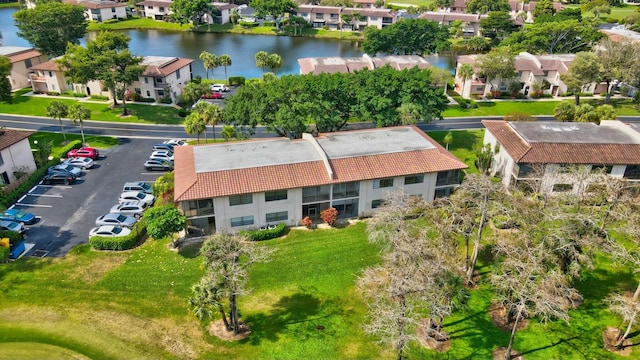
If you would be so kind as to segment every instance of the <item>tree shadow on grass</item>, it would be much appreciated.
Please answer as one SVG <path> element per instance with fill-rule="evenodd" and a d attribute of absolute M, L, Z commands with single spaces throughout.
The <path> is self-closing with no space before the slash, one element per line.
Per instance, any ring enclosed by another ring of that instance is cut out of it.
<path fill-rule="evenodd" d="M 264 341 L 277 342 L 284 333 L 295 332 L 296 341 L 303 341 L 314 333 L 326 330 L 322 320 L 341 313 L 340 307 L 336 306 L 338 302 L 331 300 L 322 300 L 312 294 L 312 289 L 300 289 L 300 292 L 287 296 L 281 297 L 277 302 L 273 304 L 271 312 L 266 312 L 249 315 L 244 319 L 251 330 L 251 336 L 241 342 L 247 342 L 253 345 L 258 345 Z"/>
<path fill-rule="evenodd" d="M 579 338 L 578 336 L 575 336 L 567 338 L 561 339 L 552 343 L 548 345 L 542 346 L 522 352 L 521 351 L 521 355 L 524 355 L 546 349 L 554 347 L 559 345 Z"/>
<path fill-rule="evenodd" d="M 460 130 L 452 133 L 453 134 L 452 141 L 449 146 L 449 151 L 454 151 L 458 149 L 466 149 L 470 151 L 475 150 L 478 141 L 477 132 L 464 130 Z M 428 134 L 442 146 L 447 146 L 444 142 L 444 138 L 449 131 L 429 131 Z"/>

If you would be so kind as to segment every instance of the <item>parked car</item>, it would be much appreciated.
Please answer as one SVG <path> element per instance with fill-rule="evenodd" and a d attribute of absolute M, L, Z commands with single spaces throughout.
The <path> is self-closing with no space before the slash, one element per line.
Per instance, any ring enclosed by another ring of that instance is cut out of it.
<path fill-rule="evenodd" d="M 173 170 L 173 163 L 169 161 L 157 159 L 148 159 L 144 164 L 145 169 L 148 170 L 152 170 L 169 171 Z"/>
<path fill-rule="evenodd" d="M 149 158 L 150 159 L 156 159 L 169 161 L 173 161 L 174 159 L 173 155 L 174 155 L 172 151 L 160 150 L 156 151 L 153 151 Z"/>
<path fill-rule="evenodd" d="M 26 234 L 26 230 L 23 225 L 18 222 L 2 220 L 1 222 L 0 220 L 0 230 L 5 231 L 10 231 L 19 233 L 24 236 Z"/>
<path fill-rule="evenodd" d="M 88 157 L 73 157 L 75 158 L 70 158 L 61 163 L 62 164 L 66 164 L 80 168 L 84 170 L 89 169 L 93 167 L 95 163 L 94 163 L 93 159 L 92 159 Z"/>
<path fill-rule="evenodd" d="M 82 174 L 82 170 L 79 168 L 71 165 L 65 164 L 60 164 L 58 165 L 52 166 L 48 168 L 48 174 L 51 174 L 57 172 L 67 172 L 72 174 L 77 177 L 78 177 Z"/>
<path fill-rule="evenodd" d="M 89 237 L 97 236 L 108 237 L 115 237 L 126 236 L 132 231 L 128 228 L 118 226 L 106 225 L 102 226 L 96 227 L 90 230 Z"/>
<path fill-rule="evenodd" d="M 121 214 L 134 217 L 138 219 L 143 216 L 143 214 L 147 207 L 146 203 L 139 201 L 128 201 L 114 205 L 110 210 L 110 213 L 115 214 Z"/>
<path fill-rule="evenodd" d="M 128 191 L 120 194 L 119 201 L 121 203 L 134 200 L 141 201 L 145 203 L 149 206 L 153 204 L 155 200 L 155 198 L 153 195 L 142 192 L 132 191 Z"/>
<path fill-rule="evenodd" d="M 153 192 L 152 187 L 149 183 L 141 182 L 126 182 L 123 187 L 123 192 L 128 191 L 140 191 L 144 192 L 148 194 L 152 194 Z"/>
<path fill-rule="evenodd" d="M 82 147 L 84 148 L 77 149 L 73 149 L 68 152 L 67 155 L 68 158 L 75 157 L 86 157 L 90 158 L 94 160 L 99 157 L 99 152 L 97 149 L 89 147 Z"/>
<path fill-rule="evenodd" d="M 43 178 L 42 182 L 47 185 L 54 184 L 60 184 L 69 185 L 75 182 L 76 176 L 70 173 L 66 172 L 55 172 L 47 175 Z"/>
<path fill-rule="evenodd" d="M 211 90 L 215 92 L 225 92 L 229 91 L 229 88 L 223 84 L 215 84 L 211 85 Z"/>
<path fill-rule="evenodd" d="M 152 150 L 155 151 L 163 150 L 164 151 L 173 151 L 174 147 L 174 145 L 172 144 L 168 144 L 162 143 L 164 144 L 156 144 L 154 145 Z"/>
<path fill-rule="evenodd" d="M 96 226 L 107 226 L 107 225 L 124 227 L 131 228 L 138 220 L 134 217 L 128 216 L 121 214 L 107 214 L 97 218 L 95 222 Z"/>
<path fill-rule="evenodd" d="M 217 92 L 214 92 L 210 94 L 205 94 L 201 95 L 201 99 L 224 99 L 224 96 L 221 94 Z"/>
<path fill-rule="evenodd" d="M 21 210 L 15 209 L 8 209 L 1 213 L 0 214 L 0 221 L 11 221 L 26 224 L 32 224 L 36 222 L 37 218 L 32 214 Z"/>
<path fill-rule="evenodd" d="M 187 146 L 188 144 L 186 140 L 180 139 L 172 139 L 162 142 L 165 144 L 169 144 L 175 146 Z"/>

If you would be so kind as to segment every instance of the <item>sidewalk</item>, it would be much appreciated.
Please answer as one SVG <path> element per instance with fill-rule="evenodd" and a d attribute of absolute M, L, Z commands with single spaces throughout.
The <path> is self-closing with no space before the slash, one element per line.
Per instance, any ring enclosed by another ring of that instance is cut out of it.
<path fill-rule="evenodd" d="M 111 100 L 93 100 L 88 97 L 85 98 L 77 97 L 59 96 L 43 94 L 36 94 L 31 91 L 22 95 L 22 96 L 39 97 L 43 98 L 56 99 L 75 100 L 79 102 L 90 103 L 107 104 L 113 101 Z M 136 104 L 153 106 L 176 107 L 176 105 L 172 103 L 173 104 L 167 104 L 156 102 L 151 103 L 147 102 L 141 102 L 127 101 L 127 104 Z"/>

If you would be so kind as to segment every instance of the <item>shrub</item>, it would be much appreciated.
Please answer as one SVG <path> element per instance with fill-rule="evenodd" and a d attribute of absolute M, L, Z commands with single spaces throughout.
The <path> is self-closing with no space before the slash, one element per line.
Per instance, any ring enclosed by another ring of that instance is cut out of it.
<path fill-rule="evenodd" d="M 53 96 L 59 96 L 60 94 L 59 92 L 51 91 L 45 93 L 48 95 Z"/>
<path fill-rule="evenodd" d="M 244 27 L 255 27 L 259 25 L 257 22 L 252 22 L 240 21 L 239 24 L 240 25 Z"/>
<path fill-rule="evenodd" d="M 89 239 L 89 243 L 95 250 L 106 250 L 119 251 L 131 249 L 140 244 L 143 240 L 146 234 L 146 223 L 143 218 L 134 225 L 130 234 L 126 236 L 116 237 L 108 237 L 94 236 Z"/>
<path fill-rule="evenodd" d="M 166 104 L 171 104 L 173 102 L 171 98 L 169 97 L 165 97 L 167 98 L 162 98 L 160 101 L 161 103 Z"/>
<path fill-rule="evenodd" d="M 23 240 L 23 239 L 22 235 L 16 232 L 12 231 L 0 231 L 0 239 L 5 238 L 9 238 L 9 242 L 10 244 L 14 244 L 18 243 Z"/>
<path fill-rule="evenodd" d="M 511 218 L 505 215 L 498 215 L 493 217 L 493 222 L 496 228 L 501 229 L 510 229 L 517 228 L 518 224 Z"/>
<path fill-rule="evenodd" d="M 89 98 L 89 99 L 94 100 L 109 100 L 109 98 L 108 96 L 100 95 L 91 95 Z"/>
<path fill-rule="evenodd" d="M 338 211 L 334 208 L 332 207 L 321 211 L 320 215 L 323 221 L 327 223 L 328 225 L 333 227 L 335 224 L 337 220 Z"/>
<path fill-rule="evenodd" d="M 231 76 L 233 77 L 229 77 L 228 82 L 229 85 L 244 85 L 245 83 L 245 77 L 241 76 Z"/>
<path fill-rule="evenodd" d="M 153 98 L 144 98 L 142 97 L 138 99 L 137 102 L 149 103 L 153 103 L 157 101 Z"/>
<path fill-rule="evenodd" d="M 183 108 L 178 110 L 178 116 L 183 118 L 189 115 L 190 113 L 190 111 L 186 109 Z"/>
<path fill-rule="evenodd" d="M 0 246 L 0 263 L 5 263 L 8 261 L 10 253 L 10 248 Z"/>
<path fill-rule="evenodd" d="M 283 223 L 281 223 L 270 229 L 256 230 L 249 231 L 247 230 L 241 232 L 242 234 L 247 236 L 251 241 L 262 241 L 277 238 L 283 235 L 286 229 L 286 225 Z"/>
<path fill-rule="evenodd" d="M 313 222 L 312 220 L 308 215 L 301 220 L 301 224 L 306 227 L 309 228 L 311 228 L 313 224 Z"/>

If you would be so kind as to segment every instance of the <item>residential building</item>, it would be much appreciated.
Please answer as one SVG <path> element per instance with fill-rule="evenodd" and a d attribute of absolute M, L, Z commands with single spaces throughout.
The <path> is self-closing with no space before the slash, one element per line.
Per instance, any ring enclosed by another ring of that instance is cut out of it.
<path fill-rule="evenodd" d="M 5 192 L 13 190 L 20 184 L 22 179 L 24 179 L 36 170 L 36 164 L 33 157 L 28 137 L 36 132 L 31 131 L 11 130 L 0 127 L 0 189 Z"/>
<path fill-rule="evenodd" d="M 514 18 L 518 17 L 523 18 L 526 23 L 533 23 L 534 21 L 533 14 L 537 1 L 529 1 L 527 4 L 523 1 L 514 0 L 510 0 L 509 3 L 511 9 L 509 14 Z M 552 2 L 555 13 L 563 9 L 563 5 L 559 2 Z"/>
<path fill-rule="evenodd" d="M 351 57 L 347 58 L 339 57 L 303 58 L 298 59 L 301 74 L 339 73 L 351 73 L 359 70 L 366 69 L 371 70 L 388 65 L 397 70 L 401 70 L 416 67 L 423 69 L 431 67 L 431 64 L 427 62 L 424 58 L 416 55 L 402 55 L 373 57 L 365 54 L 361 57 Z"/>
<path fill-rule="evenodd" d="M 189 225 L 211 232 L 233 232 L 245 229 L 252 229 L 269 224 L 284 223 L 290 226 L 298 225 L 306 215 L 317 221 L 322 210 L 332 207 L 337 209 L 339 218 L 370 216 L 384 201 L 390 193 L 402 189 L 407 193 L 432 201 L 435 197 L 448 196 L 461 181 L 460 171 L 468 167 L 415 126 L 397 127 L 321 134 L 317 137 L 304 133 L 302 139 L 277 138 L 232 142 L 200 146 L 175 147 L 175 183 L 174 196 L 187 217 Z"/>
<path fill-rule="evenodd" d="M 615 120 L 603 120 L 600 125 L 592 123 L 555 122 L 511 122 L 487 120 L 482 122 L 486 128 L 483 143 L 491 146 L 495 153 L 491 173 L 500 176 L 505 187 L 523 184 L 537 187 L 541 193 L 551 194 L 560 192 L 578 194 L 589 192 L 589 185 L 600 180 L 597 175 L 604 173 L 614 177 L 634 181 L 640 181 L 640 134 L 634 127 Z"/>
<path fill-rule="evenodd" d="M 325 27 L 332 30 L 362 31 L 367 26 L 375 26 L 380 29 L 396 22 L 398 13 L 389 9 L 373 8 L 348 8 L 327 6 L 307 5 L 299 5 L 297 9 L 292 12 L 292 15 L 299 16 L 303 18 L 315 28 L 321 28 Z M 342 15 L 346 15 L 352 18 L 350 21 L 344 21 Z"/>
<path fill-rule="evenodd" d="M 363 31 L 366 26 L 374 26 L 381 29 L 396 22 L 397 18 L 397 12 L 390 9 L 380 9 L 372 8 L 368 9 L 356 8 L 343 8 L 341 14 L 350 15 L 354 17 L 350 24 L 344 24 L 343 29 L 355 31 Z"/>
<path fill-rule="evenodd" d="M 354 0 L 353 2 L 355 7 L 358 8 L 370 9 L 371 8 L 376 8 L 376 5 L 375 7 L 376 0 Z"/>
<path fill-rule="evenodd" d="M 181 93 L 184 84 L 192 79 L 192 59 L 173 57 L 145 56 L 140 65 L 147 65 L 144 73 L 127 89 L 136 93 L 145 98 L 152 98 L 158 101 L 170 98 L 174 102 Z M 64 71 L 56 61 L 56 58 L 32 68 L 36 73 L 31 76 L 31 83 L 33 91 L 39 93 L 72 91 L 89 95 L 100 95 L 112 98 L 112 95 L 100 81 L 91 81 L 86 84 L 76 84 L 68 83 Z"/>
<path fill-rule="evenodd" d="M 332 30 L 336 30 L 340 29 L 341 23 L 341 18 L 340 16 L 342 8 L 338 7 L 306 5 L 299 5 L 295 11 L 295 15 L 303 18 L 312 25 L 313 28 L 321 28 L 325 27 Z"/>
<path fill-rule="evenodd" d="M 232 12 L 239 7 L 237 5 L 230 3 L 213 2 L 212 5 L 218 10 L 218 14 L 214 16 L 208 13 L 204 15 L 202 21 L 209 24 L 226 24 L 230 22 L 230 17 Z"/>
<path fill-rule="evenodd" d="M 4 56 L 8 57 L 12 65 L 12 68 L 8 77 L 12 90 L 20 89 L 30 86 L 30 82 L 29 81 L 33 66 L 47 61 L 47 57 L 34 48 L 7 46 L 0 46 L 0 56 Z"/>
<path fill-rule="evenodd" d="M 171 9 L 172 1 L 154 0 L 146 0 L 136 4 L 137 13 L 138 13 L 140 17 L 144 17 L 162 21 L 162 20 L 166 20 L 168 16 L 172 13 Z"/>
<path fill-rule="evenodd" d="M 480 20 L 489 17 L 485 14 L 470 14 L 458 13 L 436 12 L 427 11 L 418 16 L 419 19 L 425 19 L 437 22 L 442 25 L 450 26 L 452 22 L 457 21 L 462 22 L 462 27 L 463 37 L 480 36 Z"/>
<path fill-rule="evenodd" d="M 549 94 L 553 96 L 560 96 L 567 92 L 567 86 L 559 76 L 567 72 L 576 54 L 556 54 L 534 55 L 526 52 L 522 52 L 516 56 L 514 64 L 516 75 L 513 79 L 491 79 L 488 83 L 486 78 L 479 74 L 476 65 L 476 61 L 479 55 L 463 55 L 457 57 L 457 63 L 455 81 L 455 91 L 465 98 L 469 98 L 473 96 L 484 96 L 494 91 L 506 92 L 512 82 L 519 82 L 520 92 L 526 96 L 530 95 L 534 90 L 539 89 L 545 94 Z M 598 94 L 606 90 L 606 83 L 593 83 L 583 86 L 583 92 Z M 464 64 L 468 64 L 474 67 L 475 72 L 470 79 L 463 80 L 459 75 L 459 69 Z"/>
<path fill-rule="evenodd" d="M 100 22 L 112 19 L 127 19 L 127 14 L 126 9 L 127 5 L 126 3 L 108 0 L 63 0 L 63 3 L 82 6 L 85 10 L 85 17 L 89 20 Z"/>
<path fill-rule="evenodd" d="M 453 4 L 449 7 L 442 7 L 438 9 L 439 12 L 456 13 L 466 13 L 466 9 L 468 0 L 454 0 Z"/>

